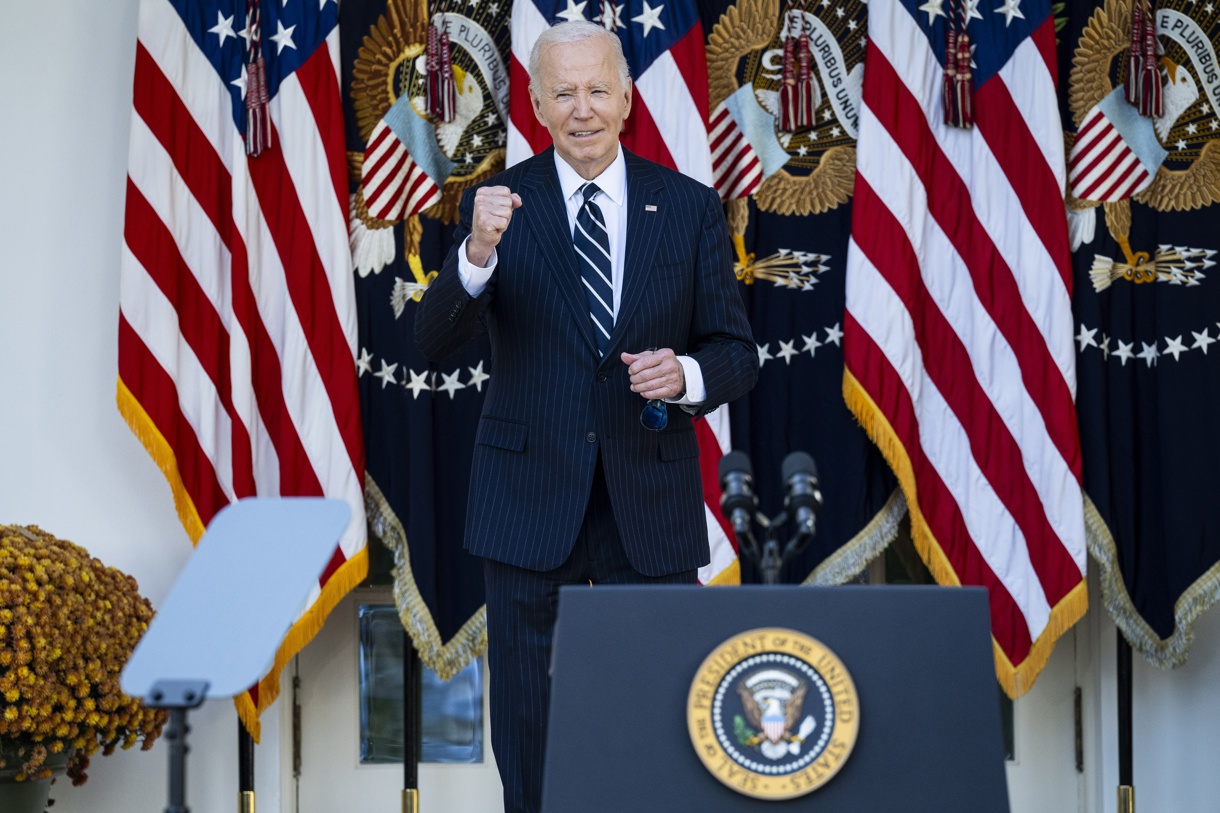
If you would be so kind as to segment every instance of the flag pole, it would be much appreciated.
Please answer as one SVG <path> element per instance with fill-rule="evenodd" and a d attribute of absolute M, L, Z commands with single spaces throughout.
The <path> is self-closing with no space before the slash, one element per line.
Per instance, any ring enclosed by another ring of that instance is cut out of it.
<path fill-rule="evenodd" d="M 404 743 L 403 753 L 404 773 L 404 783 L 402 797 L 402 813 L 419 813 L 418 768 L 420 753 L 420 733 L 421 729 L 420 708 L 420 663 L 412 640 L 404 629 L 402 666 L 403 686 L 403 721 Z"/>
<path fill-rule="evenodd" d="M 1133 749 L 1132 726 L 1133 711 L 1132 690 L 1132 649 L 1120 630 L 1117 633 L 1117 675 L 1119 784 L 1117 790 L 1117 813 L 1135 813 L 1135 807 L 1133 777 Z"/>
<path fill-rule="evenodd" d="M 240 720 L 237 724 L 238 732 L 239 780 L 239 813 L 255 813 L 254 772 L 254 742 L 252 737 Z"/>

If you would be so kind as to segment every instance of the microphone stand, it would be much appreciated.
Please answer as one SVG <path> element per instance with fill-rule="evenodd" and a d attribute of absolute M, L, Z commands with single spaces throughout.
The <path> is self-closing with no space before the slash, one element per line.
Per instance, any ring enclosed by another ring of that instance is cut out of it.
<path fill-rule="evenodd" d="M 780 575 L 785 564 L 797 555 L 804 551 L 812 541 L 814 534 L 812 530 L 798 530 L 781 549 L 778 531 L 786 526 L 789 518 L 787 511 L 782 511 L 772 519 L 758 511 L 753 521 L 763 529 L 763 543 L 760 549 L 752 530 L 746 529 L 744 535 L 740 529 L 734 529 L 738 537 L 739 548 L 757 567 L 761 575 L 763 584 L 770 585 L 780 584 Z"/>
<path fill-rule="evenodd" d="M 804 551 L 813 540 L 817 511 L 821 509 L 822 498 L 817 486 L 816 471 L 813 460 L 804 452 L 793 452 L 785 459 L 783 476 L 787 486 L 786 509 L 771 519 L 757 509 L 758 500 L 753 488 L 753 471 L 748 456 L 739 451 L 732 451 L 721 459 L 719 473 L 723 495 L 720 501 L 721 511 L 732 526 L 740 554 L 754 562 L 761 574 L 763 584 L 779 584 L 782 567 L 794 557 Z M 790 518 L 789 508 L 795 517 L 793 524 L 797 526 L 788 538 L 787 544 L 781 547 L 778 532 L 786 526 Z M 754 523 L 763 530 L 763 543 L 760 547 L 752 529 Z"/>

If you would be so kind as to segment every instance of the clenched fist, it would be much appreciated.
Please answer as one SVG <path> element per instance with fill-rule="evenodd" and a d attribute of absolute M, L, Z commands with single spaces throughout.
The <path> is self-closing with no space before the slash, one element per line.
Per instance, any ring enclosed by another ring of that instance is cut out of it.
<path fill-rule="evenodd" d="M 511 220 L 513 211 L 522 205 L 521 197 L 504 186 L 480 187 L 476 192 L 474 201 L 471 231 L 466 249 L 468 260 L 477 267 L 485 267 Z"/>

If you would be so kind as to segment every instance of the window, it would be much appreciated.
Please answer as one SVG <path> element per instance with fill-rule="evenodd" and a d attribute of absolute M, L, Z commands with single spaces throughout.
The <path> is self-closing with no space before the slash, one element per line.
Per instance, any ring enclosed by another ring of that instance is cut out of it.
<path fill-rule="evenodd" d="M 403 657 L 405 634 L 394 604 L 361 603 L 358 610 L 360 643 L 360 758 L 362 763 L 394 763 L 403 761 L 404 737 Z M 441 681 L 434 671 L 421 666 L 422 749 L 421 762 L 448 763 L 479 763 L 483 761 L 483 663 L 478 659 L 448 682 Z"/>

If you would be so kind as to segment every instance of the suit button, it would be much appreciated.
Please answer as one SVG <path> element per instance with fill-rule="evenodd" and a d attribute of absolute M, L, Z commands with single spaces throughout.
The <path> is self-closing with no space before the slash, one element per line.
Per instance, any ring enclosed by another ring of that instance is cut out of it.
<path fill-rule="evenodd" d="M 586 441 L 590 443 L 595 443 L 597 440 L 597 435 L 593 432 L 589 432 L 586 436 Z"/>
<path fill-rule="evenodd" d="M 608 377 L 606 373 L 602 372 L 597 375 L 597 381 L 600 383 L 604 383 Z"/>

